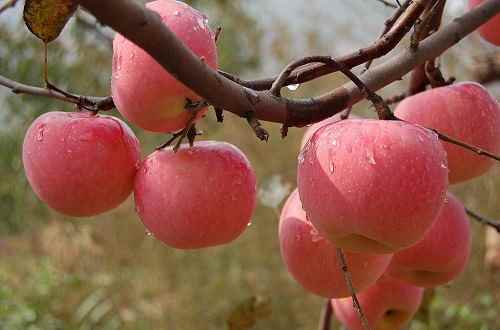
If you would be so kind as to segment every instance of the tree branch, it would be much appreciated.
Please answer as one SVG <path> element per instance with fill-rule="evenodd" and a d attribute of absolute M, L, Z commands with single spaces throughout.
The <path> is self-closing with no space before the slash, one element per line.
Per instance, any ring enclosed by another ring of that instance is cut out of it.
<path fill-rule="evenodd" d="M 492 220 L 481 215 L 467 208 L 466 209 L 466 213 L 474 219 L 481 223 L 489 226 L 493 228 L 500 234 L 500 222 L 498 221 Z"/>
<path fill-rule="evenodd" d="M 383 37 L 379 38 L 372 45 L 334 59 L 339 63 L 350 69 L 371 60 L 384 56 L 394 48 L 408 32 L 431 0 L 409 0 L 386 22 L 386 26 Z M 335 68 L 320 64 L 315 64 L 295 71 L 286 81 L 284 85 L 300 84 L 337 71 Z M 232 78 L 241 85 L 256 90 L 268 90 L 277 78 L 275 77 L 250 81 L 245 81 L 224 72 L 220 72 L 230 79 Z"/>
<path fill-rule="evenodd" d="M 7 0 L 4 4 L 0 6 L 0 14 L 10 8 L 16 7 L 15 6 L 18 0 Z"/>
<path fill-rule="evenodd" d="M 92 111 L 104 111 L 114 109 L 114 104 L 111 97 L 102 97 L 88 96 L 74 95 L 70 96 L 50 89 L 32 86 L 20 83 L 0 75 L 0 85 L 7 87 L 15 94 L 24 94 L 36 96 L 39 96 L 56 99 L 66 102 L 74 104 Z"/>
<path fill-rule="evenodd" d="M 319 325 L 318 326 L 318 330 L 330 330 L 331 328 L 331 322 L 333 309 L 332 307 L 331 300 L 327 299 L 321 313 Z"/>
<path fill-rule="evenodd" d="M 369 330 L 371 329 L 367 319 L 364 313 L 361 305 L 356 295 L 354 287 L 353 287 L 351 275 L 349 271 L 344 252 L 341 248 L 337 248 L 337 256 L 342 272 L 343 272 L 345 281 L 351 295 L 353 302 L 353 307 L 356 311 L 360 320 L 361 325 L 364 330 Z"/>
<path fill-rule="evenodd" d="M 274 122 L 287 123 L 291 126 L 302 126 L 322 120 L 339 112 L 363 99 L 363 93 L 351 82 L 325 95 L 315 98 L 296 100 L 289 100 L 273 96 L 267 91 L 259 92 L 244 87 L 230 80 L 213 70 L 187 48 L 162 22 L 159 15 L 130 0 L 79 0 L 100 22 L 112 28 L 147 51 L 159 63 L 179 80 L 213 105 L 241 116 L 249 112 L 254 112 L 257 119 Z M 406 50 L 361 76 L 360 78 L 370 90 L 375 91 L 400 78 L 416 66 L 438 56 L 500 11 L 500 0 L 487 0 L 463 16 L 456 19 L 436 33 L 422 42 L 417 51 Z M 424 3 L 424 1 L 416 1 L 413 3 Z"/>

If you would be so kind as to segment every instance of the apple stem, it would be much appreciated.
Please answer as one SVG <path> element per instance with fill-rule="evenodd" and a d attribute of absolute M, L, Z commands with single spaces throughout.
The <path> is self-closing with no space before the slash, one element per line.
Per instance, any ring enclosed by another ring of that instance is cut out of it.
<path fill-rule="evenodd" d="M 466 209 L 466 213 L 474 219 L 481 223 L 491 227 L 494 228 L 500 235 L 500 222 L 498 221 L 493 220 L 479 214 L 467 208 Z"/>
<path fill-rule="evenodd" d="M 330 299 L 327 299 L 321 313 L 320 320 L 318 328 L 318 330 L 330 330 L 331 328 L 331 323 L 333 310 Z"/>
<path fill-rule="evenodd" d="M 352 277 L 347 265 L 345 254 L 341 248 L 337 248 L 337 255 L 339 262 L 341 268 L 343 273 L 346 284 L 351 294 L 353 302 L 353 308 L 356 310 L 361 323 L 364 330 L 369 330 L 371 329 L 368 321 L 364 313 L 361 305 L 356 295 L 355 290 L 352 283 Z"/>

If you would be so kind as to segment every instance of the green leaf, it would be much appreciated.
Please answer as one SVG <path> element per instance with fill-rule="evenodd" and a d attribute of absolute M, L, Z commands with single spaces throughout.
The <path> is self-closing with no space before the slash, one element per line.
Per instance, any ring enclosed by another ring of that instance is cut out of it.
<path fill-rule="evenodd" d="M 26 0 L 23 14 L 23 18 L 28 28 L 33 34 L 46 43 L 53 41 L 57 38 L 67 22 L 77 9 L 77 3 L 72 0 Z"/>

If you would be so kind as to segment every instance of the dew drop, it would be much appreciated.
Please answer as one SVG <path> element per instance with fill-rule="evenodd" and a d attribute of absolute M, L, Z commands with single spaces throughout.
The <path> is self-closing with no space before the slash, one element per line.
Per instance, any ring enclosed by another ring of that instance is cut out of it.
<path fill-rule="evenodd" d="M 145 234 L 146 236 L 150 238 L 154 238 L 153 234 L 147 230 L 146 229 Z"/>
<path fill-rule="evenodd" d="M 181 16 L 181 14 L 179 10 L 177 10 L 174 12 L 174 16 L 179 17 Z"/>
<path fill-rule="evenodd" d="M 329 164 L 329 170 L 332 175 L 334 172 L 334 164 L 335 163 L 331 162 Z"/>
<path fill-rule="evenodd" d="M 288 85 L 287 88 L 291 91 L 296 91 L 300 86 L 300 84 L 291 84 L 293 85 Z"/>
<path fill-rule="evenodd" d="M 373 153 L 371 151 L 367 151 L 366 158 L 369 164 L 373 165 L 377 164 L 376 163 Z"/>
<path fill-rule="evenodd" d="M 250 221 L 247 225 L 247 227 L 251 227 L 252 226 L 252 222 Z"/>

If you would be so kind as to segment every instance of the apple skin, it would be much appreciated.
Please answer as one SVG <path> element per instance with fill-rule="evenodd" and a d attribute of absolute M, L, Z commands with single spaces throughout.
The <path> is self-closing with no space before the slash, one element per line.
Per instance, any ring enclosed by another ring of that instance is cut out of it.
<path fill-rule="evenodd" d="M 497 14 L 492 18 L 484 24 L 479 27 L 478 31 L 482 38 L 492 44 L 496 46 L 500 46 L 500 14 Z M 485 0 L 469 0 L 469 8 L 472 9 L 480 4 Z"/>
<path fill-rule="evenodd" d="M 138 140 L 128 126 L 117 118 L 85 112 L 47 112 L 39 117 L 33 122 L 25 135 L 22 154 L 24 168 L 28 180 L 35 194 L 50 207 L 66 215 L 77 217 L 93 216 L 115 208 L 127 198 L 132 191 L 135 176 L 140 159 L 140 149 Z"/>
<path fill-rule="evenodd" d="M 253 169 L 244 154 L 234 146 L 228 143 L 211 141 L 195 142 L 193 148 L 183 144 L 176 153 L 170 148 L 155 151 L 142 162 L 136 178 L 134 193 L 137 212 L 145 226 L 156 238 L 169 246 L 181 249 L 195 249 L 229 243 L 238 237 L 248 226 L 256 204 L 256 179 Z"/>
<path fill-rule="evenodd" d="M 336 247 L 327 240 L 321 237 L 306 218 L 306 214 L 302 208 L 297 189 L 289 197 L 282 210 L 280 219 L 279 232 L 281 255 L 290 273 L 300 285 L 310 292 L 328 298 L 348 297 L 350 293 L 345 283 L 344 275 L 338 260 Z M 380 255 L 354 253 L 345 251 L 345 255 L 349 270 L 352 275 L 353 286 L 358 291 L 368 288 L 384 273 L 391 259 L 392 254 Z"/>
<path fill-rule="evenodd" d="M 303 148 L 315 132 L 320 128 L 328 124 L 338 122 L 342 120 L 341 116 L 342 116 L 344 112 L 339 113 L 333 116 L 316 123 L 315 123 L 308 127 L 304 134 L 302 139 L 301 142 L 301 149 Z M 351 114 L 349 117 L 351 119 L 359 119 L 360 117 Z"/>
<path fill-rule="evenodd" d="M 428 288 L 446 284 L 462 273 L 469 259 L 471 242 L 471 236 L 470 223 L 462 203 L 449 192 L 447 198 L 436 221 L 421 241 L 407 249 L 395 253 L 387 272 L 391 276 L 415 285 Z"/>
<path fill-rule="evenodd" d="M 445 152 L 436 135 L 430 131 L 416 125 L 398 121 L 384 121 L 364 119 L 350 119 L 321 127 L 312 137 L 299 155 L 298 176 L 298 187 L 301 200 L 311 222 L 322 235 L 336 245 L 349 251 L 371 253 L 391 253 L 408 247 L 420 240 L 431 226 L 443 204 L 448 184 Z"/>
<path fill-rule="evenodd" d="M 139 47 L 117 33 L 113 43 L 113 60 L 111 86 L 113 99 L 119 112 L 132 123 L 146 130 L 157 132 L 173 132 L 184 128 L 192 115 L 185 107 L 187 100 L 196 101 L 201 98 L 170 74 L 149 55 Z M 204 15 L 182 2 L 171 0 L 159 0 L 148 3 L 146 7 L 158 13 L 166 26 L 211 68 L 217 69 L 217 51 L 213 34 Z M 205 115 L 207 108 L 196 113 L 198 118 Z"/>
<path fill-rule="evenodd" d="M 436 129 L 442 133 L 469 144 L 477 146 L 495 154 L 500 154 L 500 106 L 492 95 L 482 86 L 474 82 L 464 82 L 452 85 L 429 90 L 404 99 L 396 108 L 395 114 L 398 118 L 427 127 Z M 444 142 L 444 147 L 447 153 L 450 183 L 456 183 L 466 181 L 484 174 L 492 167 L 494 161 L 490 158 L 478 155 L 459 146 Z"/>
<path fill-rule="evenodd" d="M 423 289 L 393 278 L 384 275 L 376 284 L 356 295 L 367 319 L 371 329 L 378 330 L 400 330 L 410 321 L 418 309 L 421 303 L 423 295 Z M 353 307 L 353 302 L 351 296 L 350 298 L 334 299 L 331 302 L 336 318 L 346 327 L 350 330 L 363 330 L 363 328 L 356 311 Z"/>

